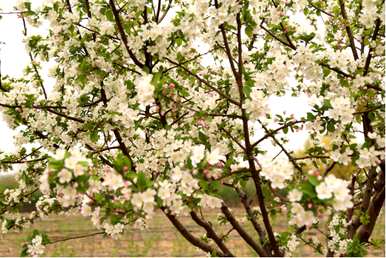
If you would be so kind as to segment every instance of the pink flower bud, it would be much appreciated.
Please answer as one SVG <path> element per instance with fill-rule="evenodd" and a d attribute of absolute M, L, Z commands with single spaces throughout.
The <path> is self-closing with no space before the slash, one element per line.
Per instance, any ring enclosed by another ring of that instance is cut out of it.
<path fill-rule="evenodd" d="M 218 168 L 223 168 L 224 166 L 224 164 L 220 161 L 218 162 L 217 162 L 215 166 Z"/>

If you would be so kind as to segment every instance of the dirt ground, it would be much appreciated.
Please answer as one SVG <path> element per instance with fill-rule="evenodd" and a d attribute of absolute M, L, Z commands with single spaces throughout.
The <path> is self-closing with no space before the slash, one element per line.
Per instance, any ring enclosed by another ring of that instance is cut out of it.
<path fill-rule="evenodd" d="M 141 231 L 136 229 L 129 228 L 120 238 L 116 240 L 98 235 L 85 238 L 70 240 L 53 244 L 48 246 L 45 253 L 46 256 L 155 256 L 206 256 L 205 253 L 191 245 L 177 232 L 161 212 L 157 212 L 154 218 L 147 229 Z M 29 232 L 33 229 L 45 230 L 48 234 L 51 240 L 56 240 L 72 236 L 86 235 L 98 231 L 92 226 L 90 221 L 82 217 L 76 216 L 67 217 L 63 216 L 51 216 L 44 220 L 36 223 L 29 230 L 21 232 L 10 232 L 0 236 L 0 256 L 19 256 L 22 244 L 24 243 Z M 226 246 L 237 256 L 256 256 L 255 252 L 241 240 L 236 232 L 232 232 Z M 374 238 L 378 243 L 378 247 L 370 246 L 368 256 L 385 257 L 384 242 L 384 212 L 375 230 Z M 189 217 L 185 217 L 181 220 L 191 232 L 198 236 L 202 236 L 204 233 Z M 308 246 L 301 245 L 294 255 L 299 256 L 316 256 Z M 249 222 L 243 222 L 243 224 L 250 233 L 254 234 L 252 227 Z M 274 223 L 276 229 L 284 228 L 287 226 L 276 221 Z M 211 210 L 210 215 L 211 219 L 216 218 L 216 213 Z M 238 209 L 232 209 L 236 215 L 242 212 Z"/>

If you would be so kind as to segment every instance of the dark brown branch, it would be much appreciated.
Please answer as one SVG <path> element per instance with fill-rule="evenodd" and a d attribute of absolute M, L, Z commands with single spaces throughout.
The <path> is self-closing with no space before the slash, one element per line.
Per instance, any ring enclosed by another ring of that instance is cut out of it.
<path fill-rule="evenodd" d="M 68 237 L 60 239 L 54 240 L 55 241 L 50 241 L 49 244 L 54 244 L 60 242 L 62 242 L 70 240 L 85 238 L 98 235 L 103 234 L 105 233 L 102 231 L 97 231 L 99 232 L 95 232 L 87 234 L 75 236 Z"/>
<path fill-rule="evenodd" d="M 298 171 L 303 172 L 302 168 L 300 167 L 292 156 L 287 150 L 280 142 L 275 136 L 275 135 L 272 134 L 268 137 L 271 137 L 274 141 L 282 150 L 285 154 L 289 160 Z M 267 133 L 269 133 L 269 131 L 267 127 L 260 121 L 258 119 L 258 121 L 266 132 Z"/>
<path fill-rule="evenodd" d="M 175 65 L 181 68 L 189 74 L 194 77 L 200 82 L 205 85 L 210 89 L 214 91 L 220 95 L 223 98 L 235 105 L 240 106 L 240 103 L 232 99 L 220 90 L 214 87 L 207 81 L 196 74 L 190 71 L 189 69 L 182 65 L 166 57 L 166 60 Z"/>
<path fill-rule="evenodd" d="M 195 56 L 190 59 L 186 60 L 182 62 L 177 65 L 175 65 L 164 70 L 161 72 L 164 74 L 169 71 L 182 65 L 186 64 L 199 58 L 212 52 L 216 50 L 216 47 L 212 49 L 207 51 L 207 52 L 200 54 L 199 54 Z"/>
<path fill-rule="evenodd" d="M 260 27 L 270 35 L 271 37 L 280 42 L 284 45 L 294 50 L 296 50 L 296 47 L 294 45 L 287 42 L 277 36 L 269 30 L 262 24 L 264 23 L 261 23 Z"/>
<path fill-rule="evenodd" d="M 261 257 L 265 257 L 270 256 L 263 248 L 258 242 L 254 241 L 254 239 L 245 231 L 234 217 L 228 208 L 224 204 L 221 208 L 221 209 L 226 218 L 231 224 L 233 227 L 239 234 Z"/>
<path fill-rule="evenodd" d="M 232 135 L 229 131 L 224 128 L 219 129 L 223 131 L 224 131 L 229 138 L 234 142 L 244 151 L 246 150 L 244 146 L 234 137 Z"/>
<path fill-rule="evenodd" d="M 229 63 L 233 74 L 238 83 L 241 83 L 240 79 L 240 75 L 238 71 L 236 69 L 233 59 L 231 51 L 226 34 L 224 24 L 221 24 L 220 27 L 221 32 L 225 47 L 226 54 L 228 57 Z M 240 101 L 241 103 L 241 100 Z"/>
<path fill-rule="evenodd" d="M 130 57 L 134 63 L 135 64 L 139 67 L 143 69 L 145 67 L 144 64 L 141 63 L 134 54 L 133 52 L 128 45 L 128 42 L 126 34 L 123 27 L 119 13 L 115 5 L 114 0 L 110 0 L 109 3 L 109 4 L 111 7 L 118 30 L 118 31 L 123 42 L 123 44 Z"/>
<path fill-rule="evenodd" d="M 284 33 L 284 35 L 289 45 L 292 49 L 296 49 L 296 47 L 292 42 L 292 40 L 291 40 L 287 30 L 284 26 L 282 22 L 279 23 L 283 33 Z M 272 1 L 272 2 L 276 8 L 278 7 L 275 1 L 273 0 Z"/>
<path fill-rule="evenodd" d="M 372 108 L 367 109 L 367 110 L 355 112 L 353 113 L 354 115 L 366 113 L 375 111 L 384 107 L 384 105 L 380 105 Z"/>
<path fill-rule="evenodd" d="M 382 208 L 384 204 L 385 196 L 385 188 L 384 185 L 381 191 L 380 191 L 376 193 L 371 202 L 367 211 L 368 217 L 369 215 L 370 221 L 365 225 L 361 225 L 358 230 L 357 236 L 361 242 L 368 242 L 369 238 L 370 237 L 375 225 L 377 219 Z"/>
<path fill-rule="evenodd" d="M 73 23 L 76 25 L 86 30 L 88 30 L 88 31 L 101 36 L 105 36 L 113 40 L 117 41 L 121 40 L 117 37 L 115 37 L 110 35 L 104 34 L 99 34 L 101 33 L 97 31 L 92 29 L 85 26 L 80 23 Z"/>
<path fill-rule="evenodd" d="M 110 146 L 112 147 L 107 147 L 93 151 L 93 154 L 100 153 L 106 151 L 108 151 L 116 149 L 120 149 L 120 146 Z"/>
<path fill-rule="evenodd" d="M 364 71 L 363 75 L 366 76 L 368 72 L 372 56 L 372 54 L 373 48 L 371 47 L 370 46 L 367 57 L 366 58 L 364 69 Z M 377 20 L 376 18 L 374 30 L 371 40 L 374 41 L 376 40 L 380 27 L 381 23 L 381 20 L 378 18 Z"/>
<path fill-rule="evenodd" d="M 344 0 L 338 0 L 341 12 L 341 14 L 344 20 L 346 32 L 349 39 L 349 44 L 353 54 L 354 59 L 356 60 L 359 58 L 358 55 L 355 45 L 354 37 L 350 26 L 349 25 L 349 20 L 347 16 L 347 12 L 346 12 Z"/>
<path fill-rule="evenodd" d="M 13 208 L 19 204 L 20 204 L 20 201 L 19 201 L 17 202 L 16 202 L 10 205 L 6 206 L 5 206 L 0 210 L 0 214 L 4 214 L 8 209 Z M 39 191 L 39 188 L 35 188 L 35 189 L 21 196 L 20 196 L 19 200 L 23 200 L 23 199 L 32 195 L 38 191 Z"/>
<path fill-rule="evenodd" d="M 1 161 L 0 159 L 0 164 L 20 164 L 36 162 L 42 161 L 48 159 L 45 157 L 43 158 L 34 159 L 26 160 L 17 160 L 13 161 L 11 160 Z"/>
<path fill-rule="evenodd" d="M 293 160 L 297 160 L 312 159 L 324 159 L 329 158 L 329 156 L 321 155 L 310 155 L 306 156 L 298 157 L 293 157 Z"/>
<path fill-rule="evenodd" d="M 185 226 L 173 215 L 166 210 L 166 208 L 161 208 L 161 209 L 166 216 L 173 225 L 180 233 L 181 235 L 193 245 L 197 247 L 207 253 L 209 253 L 213 255 L 224 256 L 222 252 L 200 240 L 197 238 L 187 230 Z"/>
<path fill-rule="evenodd" d="M 249 169 L 247 168 L 241 168 L 230 172 L 226 174 L 221 175 L 221 176 L 216 178 L 217 181 L 219 181 L 223 179 L 227 178 L 234 175 L 241 174 L 246 174 L 244 175 L 248 177 L 247 172 L 249 175 Z M 227 185 L 225 182 L 224 185 Z"/>
<path fill-rule="evenodd" d="M 223 241 L 216 233 L 210 223 L 199 217 L 196 212 L 192 211 L 191 210 L 190 214 L 192 218 L 197 224 L 205 229 L 209 238 L 213 239 L 213 240 L 221 250 L 224 254 L 227 258 L 228 257 L 234 256 L 231 251 L 227 248 Z"/>
<path fill-rule="evenodd" d="M 31 108 L 45 110 L 49 112 L 57 115 L 68 119 L 69 120 L 75 121 L 80 123 L 84 123 L 84 120 L 79 118 L 70 116 L 66 114 L 59 112 L 53 109 L 54 108 L 61 108 L 65 109 L 65 107 L 55 107 L 49 106 L 33 105 Z M 0 103 L 1 108 L 2 107 L 13 108 L 30 108 L 21 105 L 13 105 Z"/>
<path fill-rule="evenodd" d="M 377 175 L 375 166 L 369 169 L 368 177 L 366 187 L 364 190 L 363 195 L 364 195 L 362 201 L 361 210 L 363 211 L 367 210 L 370 204 L 370 200 L 372 196 L 375 180 Z"/>
<path fill-rule="evenodd" d="M 336 67 L 331 67 L 331 66 L 327 64 L 322 62 L 318 62 L 318 64 L 329 69 L 330 70 L 331 70 L 345 77 L 350 78 L 354 78 L 354 76 L 343 71 Z"/>
<path fill-rule="evenodd" d="M 326 11 L 321 8 L 320 8 L 313 3 L 312 1 L 308 1 L 309 5 L 315 9 L 327 15 L 328 16 L 333 17 L 335 16 L 330 13 Z"/>
<path fill-rule="evenodd" d="M 351 183 L 349 187 L 350 191 L 350 195 L 353 196 L 354 196 L 354 191 L 356 179 L 356 175 L 353 175 L 351 181 Z M 347 221 L 351 221 L 354 211 L 354 207 L 353 207 L 349 209 L 348 208 L 347 215 Z"/>
<path fill-rule="evenodd" d="M 245 210 L 247 212 L 248 218 L 251 222 L 255 230 L 258 234 L 260 238 L 261 242 L 265 240 L 265 233 L 261 226 L 259 224 L 256 219 L 256 217 L 250 206 L 250 204 L 248 201 L 248 197 L 239 187 L 229 184 L 224 183 L 224 185 L 226 185 L 235 189 L 239 196 L 241 203 L 242 203 Z"/>
<path fill-rule="evenodd" d="M 79 118 L 70 116 L 66 114 L 62 113 L 52 109 L 48 108 L 49 109 L 45 109 L 49 112 L 65 118 L 69 120 L 75 121 L 80 123 L 84 123 L 84 120 Z"/>
<path fill-rule="evenodd" d="M 242 69 L 242 60 L 241 33 L 241 23 L 240 16 L 236 16 L 237 27 L 238 47 L 239 71 L 237 71 L 234 65 L 232 54 L 229 46 L 225 30 L 224 23 L 220 27 L 225 47 L 225 51 L 238 87 L 239 94 L 240 100 L 240 107 L 242 115 L 242 120 L 244 137 L 245 147 L 245 154 L 248 160 L 249 168 L 250 169 L 255 186 L 258 201 L 261 212 L 263 219 L 264 225 L 268 234 L 269 241 L 275 256 L 282 256 L 276 241 L 270 221 L 268 213 L 265 206 L 264 198 L 261 187 L 261 183 L 259 173 L 256 168 L 255 163 L 253 152 L 253 149 L 250 142 L 249 128 L 247 115 L 245 109 L 241 107 L 245 98 L 243 90 Z M 215 0 L 215 4 L 216 8 L 220 8 L 217 0 Z"/>
<path fill-rule="evenodd" d="M 42 90 L 44 95 L 44 98 L 47 99 L 47 94 L 45 88 L 43 84 L 43 80 L 42 79 L 35 63 L 34 57 L 33 56 L 31 52 L 32 51 L 28 51 L 28 53 L 31 63 L 32 66 L 34 71 L 37 78 L 38 83 Z M 27 37 L 27 28 L 24 16 L 22 15 L 20 15 L 20 16 L 22 20 L 24 31 L 24 36 Z"/>
<path fill-rule="evenodd" d="M 98 156 L 102 163 L 109 166 L 109 167 L 114 168 L 114 166 L 107 158 L 102 155 L 99 154 Z M 84 145 L 86 146 L 86 148 L 94 152 L 96 152 L 96 151 L 93 147 L 88 144 Z"/>
<path fill-rule="evenodd" d="M 331 163 L 331 164 L 326 170 L 323 175 L 323 177 L 326 177 L 329 173 L 330 172 L 331 172 L 333 168 L 334 168 L 337 163 L 335 161 Z"/>
<path fill-rule="evenodd" d="M 297 121 L 291 122 L 284 124 L 284 125 L 277 128 L 273 130 L 269 130 L 269 132 L 261 138 L 254 143 L 252 145 L 253 148 L 257 146 L 259 143 L 275 134 L 282 130 L 286 128 L 294 125 L 300 123 L 304 123 L 307 121 L 301 120 Z"/>
<path fill-rule="evenodd" d="M 158 19 L 158 23 L 161 23 L 166 16 L 169 11 L 171 7 L 172 3 L 173 0 L 169 0 L 168 3 L 168 4 L 162 16 Z"/>
<path fill-rule="evenodd" d="M 158 0 L 158 6 L 156 16 L 156 22 L 158 23 L 160 15 L 160 13 L 162 5 L 162 0 Z"/>

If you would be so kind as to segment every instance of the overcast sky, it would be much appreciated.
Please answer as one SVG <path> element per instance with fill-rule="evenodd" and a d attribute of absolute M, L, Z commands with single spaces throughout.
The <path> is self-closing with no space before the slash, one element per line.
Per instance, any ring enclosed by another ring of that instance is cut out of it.
<path fill-rule="evenodd" d="M 23 68 L 27 63 L 28 57 L 22 42 L 22 24 L 20 19 L 18 19 L 16 15 L 12 14 L 13 15 L 3 15 L 0 21 L 0 42 L 4 42 L 0 46 L 1 69 L 2 75 L 18 76 L 22 75 Z M 12 151 L 14 148 L 12 137 L 13 133 L 7 126 L 1 116 L 0 123 L 0 151 Z M 7 0 L 0 0 L 0 8 L 3 12 L 12 11 L 13 9 L 13 4 L 17 1 Z"/>
<path fill-rule="evenodd" d="M 3 42 L 0 49 L 1 69 L 3 75 L 18 76 L 22 76 L 24 67 L 29 61 L 28 56 L 22 41 L 23 36 L 22 31 L 22 21 L 14 14 L 10 15 L 3 15 L 3 17 L 0 21 L 0 42 Z M 306 98 L 295 98 L 288 96 L 284 97 L 272 97 L 270 101 L 270 106 L 273 113 L 279 113 L 285 110 L 287 114 L 295 114 L 297 118 L 306 113 L 308 107 Z M 15 149 L 13 143 L 13 131 L 9 128 L 0 116 L 0 151 L 11 151 Z M 302 147 L 306 138 L 306 133 L 302 132 L 293 135 L 288 146 L 292 149 L 297 149 Z M 17 2 L 13 0 L 0 0 L 0 8 L 4 12 L 13 10 L 13 5 Z M 37 5 L 44 1 L 41 0 L 33 0 L 32 3 Z M 43 77 L 45 77 L 43 71 Z"/>

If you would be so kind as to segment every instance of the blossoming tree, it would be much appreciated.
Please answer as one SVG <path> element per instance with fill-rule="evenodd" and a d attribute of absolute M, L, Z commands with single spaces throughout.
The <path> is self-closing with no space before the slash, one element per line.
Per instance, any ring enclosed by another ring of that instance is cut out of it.
<path fill-rule="evenodd" d="M 51 0 L 37 10 L 27 1 L 20 1 L 16 10 L 24 25 L 25 40 L 31 61 L 23 78 L 2 78 L 0 105 L 10 127 L 18 129 L 18 153 L 2 153 L 0 163 L 4 171 L 19 163 L 18 186 L 0 193 L 0 216 L 3 232 L 23 228 L 51 213 L 79 212 L 90 219 L 100 233 L 114 237 L 123 232 L 127 226 L 144 227 L 155 211 L 162 212 L 185 239 L 198 248 L 214 256 L 231 256 L 238 254 L 228 246 L 227 237 L 232 231 L 260 256 L 290 255 L 302 242 L 323 255 L 364 255 L 376 221 L 384 204 L 384 91 L 383 87 L 384 61 L 384 26 L 383 1 L 305 0 L 296 1 L 224 0 Z M 268 97 L 285 95 L 308 96 L 311 106 L 304 116 L 296 118 L 285 113 L 274 115 L 269 110 Z M 250 232 L 218 194 L 220 187 L 232 188 L 238 195 L 247 221 L 252 224 L 254 232 Z M 295 156 L 286 145 L 293 131 L 308 130 L 312 144 L 303 157 Z M 23 255 L 42 255 L 44 246 L 53 243 L 44 232 L 35 231 L 23 249 Z M 349 180 L 340 178 L 329 172 L 339 165 L 350 165 L 354 168 Z M 205 232 L 205 237 L 192 233 L 180 220 L 187 215 Z M 53 87 L 47 86 L 41 71 L 42 64 L 48 61 L 53 63 L 49 73 L 55 80 Z M 27 29 L 43 22 L 50 24 L 47 34 L 31 35 Z M 278 212 L 289 226 L 279 228 L 271 221 Z M 217 221 L 210 220 L 205 212 L 214 208 L 219 214 Z M 245 184 L 253 181 L 255 193 L 251 196 L 245 193 Z M 35 207 L 33 212 L 21 213 L 26 204 Z M 323 136 L 331 138 L 329 146 L 323 144 Z M 317 230 L 321 238 L 310 237 Z"/>

